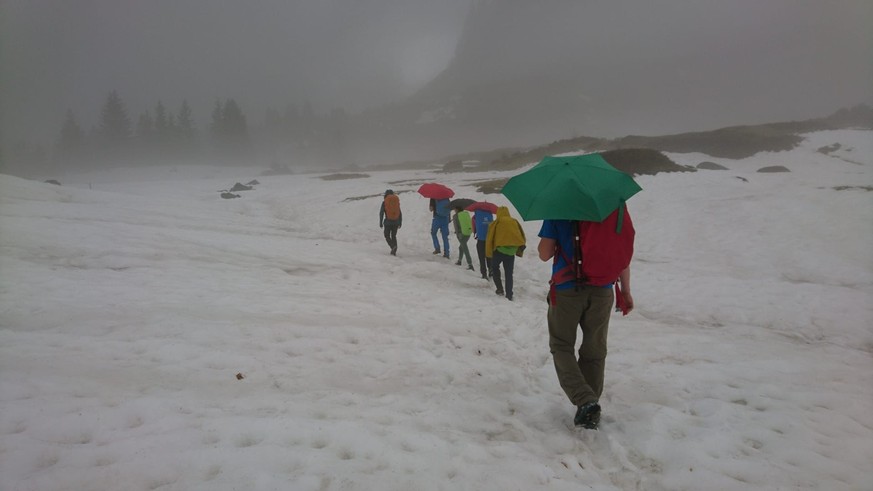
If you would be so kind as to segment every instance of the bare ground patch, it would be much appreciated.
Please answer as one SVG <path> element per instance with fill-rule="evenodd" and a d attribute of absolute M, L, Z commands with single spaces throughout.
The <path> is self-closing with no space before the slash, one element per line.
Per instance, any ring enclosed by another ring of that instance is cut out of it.
<path fill-rule="evenodd" d="M 678 165 L 659 151 L 645 148 L 639 149 L 620 149 L 601 152 L 602 156 L 609 164 L 626 173 L 633 175 L 652 175 L 662 172 L 696 172 L 695 168 Z M 472 183 L 478 191 L 484 194 L 498 194 L 509 178 L 496 179 L 474 182 Z"/>
<path fill-rule="evenodd" d="M 362 200 L 372 198 L 382 198 L 384 195 L 384 193 L 376 193 L 378 194 L 373 194 L 358 196 L 344 198 L 343 202 L 350 202 Z M 398 195 L 406 193 L 411 192 L 410 190 L 398 191 L 394 190 L 394 194 Z"/>
<path fill-rule="evenodd" d="M 320 179 L 328 181 L 354 179 L 367 178 L 371 176 L 369 174 L 357 173 L 336 173 L 331 175 L 320 176 Z"/>
<path fill-rule="evenodd" d="M 837 186 L 833 187 L 833 189 L 839 191 L 856 190 L 869 191 L 873 191 L 873 186 L 855 186 L 846 185 L 842 186 Z"/>

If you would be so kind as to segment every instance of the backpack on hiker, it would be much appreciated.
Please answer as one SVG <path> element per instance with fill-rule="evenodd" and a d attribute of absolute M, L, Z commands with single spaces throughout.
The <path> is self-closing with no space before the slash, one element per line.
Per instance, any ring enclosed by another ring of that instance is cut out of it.
<path fill-rule="evenodd" d="M 458 220 L 459 230 L 462 236 L 469 237 L 472 233 L 472 220 L 469 212 L 465 211 L 461 211 L 456 214 Z"/>
<path fill-rule="evenodd" d="M 487 236 L 487 232 L 490 224 L 493 220 L 493 215 L 491 212 L 479 209 L 474 212 L 474 227 L 477 239 L 480 241 L 485 241 Z"/>
<path fill-rule="evenodd" d="M 630 264 L 633 254 L 635 232 L 631 218 L 625 205 L 612 212 L 603 222 L 573 221 L 574 251 L 563 251 L 559 246 L 555 258 L 555 262 L 560 255 L 567 265 L 553 274 L 550 283 L 552 285 L 550 297 L 553 305 L 555 300 L 554 286 L 572 280 L 576 282 L 577 288 L 582 285 L 606 286 L 615 282 L 617 306 L 625 311 L 618 281 L 620 275 Z"/>
<path fill-rule="evenodd" d="M 395 194 L 389 194 L 384 197 L 384 206 L 385 216 L 387 220 L 397 221 L 400 217 L 401 212 L 400 209 L 399 197 Z"/>

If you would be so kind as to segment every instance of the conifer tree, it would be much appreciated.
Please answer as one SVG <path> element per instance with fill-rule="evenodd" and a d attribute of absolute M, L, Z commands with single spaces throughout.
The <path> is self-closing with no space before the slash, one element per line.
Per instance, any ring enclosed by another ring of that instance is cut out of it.
<path fill-rule="evenodd" d="M 135 132 L 136 149 L 141 157 L 150 158 L 153 154 L 155 142 L 155 134 L 154 121 L 149 111 L 147 110 L 138 117 Z"/>
<path fill-rule="evenodd" d="M 59 161 L 65 164 L 72 164 L 79 163 L 84 156 L 85 142 L 85 136 L 83 131 L 76 119 L 72 110 L 68 109 L 66 113 L 64 121 L 56 148 L 55 161 Z"/>
<path fill-rule="evenodd" d="M 183 141 L 192 143 L 195 138 L 196 131 L 193 119 L 193 113 L 186 99 L 182 101 L 176 120 L 177 127 Z"/>
<path fill-rule="evenodd" d="M 170 139 L 169 124 L 167 112 L 160 99 L 155 106 L 155 133 L 157 146 L 160 150 L 166 148 Z"/>
<path fill-rule="evenodd" d="M 287 136 L 293 139 L 299 138 L 300 126 L 300 118 L 301 120 L 300 112 L 297 106 L 293 104 L 287 104 L 284 112 L 283 119 L 285 131 Z"/>
<path fill-rule="evenodd" d="M 223 106 L 220 100 L 217 99 L 212 112 L 211 117 L 210 131 L 214 140 L 218 142 L 222 140 L 224 135 L 223 114 Z"/>
<path fill-rule="evenodd" d="M 248 133 L 246 119 L 240 107 L 234 99 L 228 99 L 223 107 L 222 118 L 227 135 L 234 138 L 247 137 Z"/>
<path fill-rule="evenodd" d="M 177 153 L 181 156 L 190 156 L 195 149 L 196 131 L 194 123 L 192 110 L 185 99 L 180 106 L 178 113 L 174 118 L 173 130 L 174 146 Z"/>
<path fill-rule="evenodd" d="M 105 143 L 113 147 L 123 147 L 128 143 L 131 136 L 131 123 L 124 104 L 118 95 L 116 91 L 112 90 L 108 95 L 101 112 L 100 133 L 104 139 Z"/>
<path fill-rule="evenodd" d="M 173 141 L 176 135 L 178 129 L 175 116 L 173 113 L 167 113 L 166 120 L 167 121 L 165 133 L 166 133 L 168 141 Z"/>
<path fill-rule="evenodd" d="M 249 156 L 251 149 L 251 145 L 245 116 L 240 107 L 234 99 L 227 99 L 223 104 L 217 100 L 212 115 L 211 132 L 215 146 L 223 155 L 232 159 L 237 159 Z"/>
<path fill-rule="evenodd" d="M 67 149 L 71 149 L 79 147 L 84 143 L 84 133 L 81 127 L 77 121 L 72 110 L 68 109 L 65 116 L 65 120 L 61 130 L 60 141 L 59 143 L 62 148 Z"/>
<path fill-rule="evenodd" d="M 150 112 L 147 110 L 139 116 L 136 128 L 136 132 L 135 134 L 137 138 L 144 142 L 151 140 L 154 133 L 155 124 Z"/>

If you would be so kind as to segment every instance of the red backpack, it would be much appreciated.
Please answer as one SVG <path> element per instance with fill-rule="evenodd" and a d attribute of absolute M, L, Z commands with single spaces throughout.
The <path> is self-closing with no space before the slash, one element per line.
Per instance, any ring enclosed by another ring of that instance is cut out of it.
<path fill-rule="evenodd" d="M 552 287 L 552 304 L 555 300 L 554 286 L 574 279 L 578 285 L 607 285 L 615 282 L 617 298 L 620 308 L 623 300 L 617 280 L 622 271 L 628 267 L 632 259 L 635 232 L 631 218 L 624 205 L 614 211 L 602 222 L 580 221 L 573 223 L 578 227 L 574 236 L 574 249 L 571 256 L 559 248 L 555 256 L 556 262 L 559 255 L 564 259 L 567 265 L 553 274 L 550 283 Z"/>

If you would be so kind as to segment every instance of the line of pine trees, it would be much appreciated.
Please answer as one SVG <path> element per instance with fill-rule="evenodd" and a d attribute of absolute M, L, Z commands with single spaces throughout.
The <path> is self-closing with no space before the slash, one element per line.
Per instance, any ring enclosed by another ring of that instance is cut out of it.
<path fill-rule="evenodd" d="M 177 161 L 202 155 L 209 147 L 203 140 L 196 127 L 192 110 L 185 99 L 176 112 L 168 110 L 161 101 L 157 102 L 152 110 L 147 110 L 139 115 L 134 126 L 126 107 L 115 90 L 108 94 L 101 110 L 99 123 L 88 132 L 84 131 L 71 110 L 67 111 L 58 140 L 52 153 L 52 160 L 55 165 L 89 166 L 103 166 L 122 163 Z M 245 117 L 238 104 L 232 98 L 224 102 L 217 101 L 208 140 L 223 155 L 232 154 L 237 157 L 244 157 L 251 147 Z"/>
<path fill-rule="evenodd" d="M 23 140 L 3 149 L 0 171 L 20 175 L 33 175 L 60 172 L 66 169 L 95 169 L 119 166 L 190 162 L 207 162 L 213 164 L 260 164 L 275 167 L 348 164 L 351 127 L 350 119 L 343 109 L 334 109 L 324 116 L 318 116 L 307 101 L 300 109 L 295 105 L 287 105 L 283 111 L 267 109 L 262 124 L 250 128 L 242 108 L 234 99 L 216 100 L 208 123 L 202 131 L 198 129 L 192 109 L 185 99 L 176 110 L 168 108 L 160 101 L 133 119 L 117 91 L 111 91 L 103 102 L 97 124 L 86 130 L 71 109 L 66 111 L 58 136 L 49 149 Z"/>

